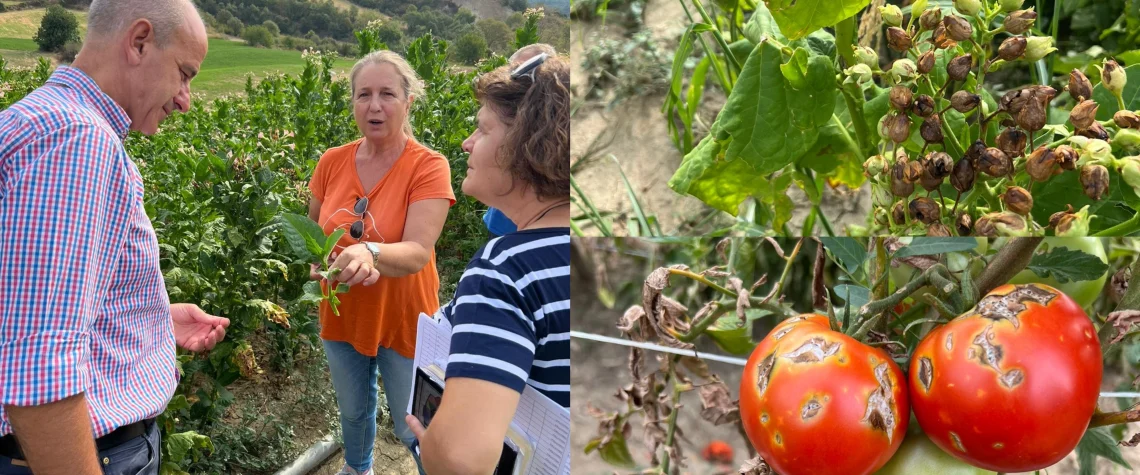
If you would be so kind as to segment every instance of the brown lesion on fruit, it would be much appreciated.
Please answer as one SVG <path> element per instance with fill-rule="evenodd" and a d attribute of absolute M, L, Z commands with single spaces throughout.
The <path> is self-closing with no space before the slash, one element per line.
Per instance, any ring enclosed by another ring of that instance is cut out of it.
<path fill-rule="evenodd" d="M 925 391 L 925 392 L 929 393 L 932 384 L 933 372 L 933 364 L 930 358 L 924 356 L 919 358 L 919 369 L 918 378 L 920 383 Z"/>
<path fill-rule="evenodd" d="M 780 433 L 776 432 L 774 437 L 776 445 L 782 445 L 782 437 Z"/>
<path fill-rule="evenodd" d="M 955 448 L 960 451 L 964 453 L 966 452 L 965 448 L 964 448 L 958 435 L 952 431 L 949 432 L 949 436 Z"/>
<path fill-rule="evenodd" d="M 968 352 L 968 359 L 976 359 L 982 364 L 991 367 L 1000 374 L 1002 373 L 999 364 L 1003 357 L 1004 352 L 1001 346 L 994 343 L 996 337 L 992 324 L 976 335 Z"/>
<path fill-rule="evenodd" d="M 982 317 L 996 322 L 1009 321 L 1015 329 L 1020 327 L 1019 314 L 1026 309 L 1026 302 L 1034 302 L 1044 306 L 1048 305 L 1057 295 L 1053 292 L 1031 285 L 1017 285 L 1014 290 L 1004 295 L 989 295 L 978 302 L 975 311 Z"/>
<path fill-rule="evenodd" d="M 768 423 L 769 419 L 769 417 L 767 413 L 762 413 L 761 416 L 761 423 L 765 425 Z"/>
<path fill-rule="evenodd" d="M 763 395 L 769 383 L 772 371 L 775 361 L 775 353 L 770 354 L 761 361 L 758 366 L 758 379 L 757 383 L 759 390 L 759 394 Z"/>
<path fill-rule="evenodd" d="M 1006 387 L 1011 389 L 1022 383 L 1024 379 L 1024 373 L 1019 369 L 1013 369 L 1008 371 L 999 377 L 1000 382 Z"/>
<path fill-rule="evenodd" d="M 897 423 L 895 410 L 892 404 L 892 384 L 890 379 L 888 363 L 884 362 L 875 367 L 874 372 L 880 386 L 872 392 L 868 398 L 865 415 L 861 422 L 867 423 L 874 429 L 884 432 L 891 443 Z"/>
<path fill-rule="evenodd" d="M 999 442 L 998 443 L 994 443 L 993 446 L 994 449 L 1000 450 L 1004 448 L 1004 444 Z"/>
<path fill-rule="evenodd" d="M 774 339 L 778 341 L 789 333 L 794 329 L 795 325 L 788 325 L 788 326 L 780 330 L 773 335 Z"/>
<path fill-rule="evenodd" d="M 945 339 L 945 347 L 947 351 L 952 351 L 953 347 L 953 339 L 952 341 L 953 334 L 952 332 L 948 332 Z"/>
<path fill-rule="evenodd" d="M 805 422 L 815 417 L 819 413 L 822 408 L 821 403 L 814 398 L 806 402 L 801 409 L 801 419 Z"/>
<path fill-rule="evenodd" d="M 796 363 L 813 363 L 822 361 L 827 357 L 836 354 L 842 345 L 838 342 L 830 342 L 820 337 L 813 337 L 794 350 L 783 355 L 782 356 Z"/>

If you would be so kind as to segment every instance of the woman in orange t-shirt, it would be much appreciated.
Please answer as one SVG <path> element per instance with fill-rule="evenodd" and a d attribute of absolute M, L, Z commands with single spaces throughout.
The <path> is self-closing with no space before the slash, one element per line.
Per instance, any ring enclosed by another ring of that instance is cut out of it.
<path fill-rule="evenodd" d="M 364 138 L 327 151 L 320 159 L 309 185 L 313 195 L 308 216 L 321 225 L 327 234 L 339 228 L 347 231 L 338 244 L 331 268 L 343 269 L 334 280 L 350 285 L 350 292 L 340 295 L 339 317 L 323 302 L 320 311 L 321 332 L 340 411 L 346 462 L 339 475 L 370 475 L 378 404 L 378 375 L 382 378 L 396 434 L 407 447 L 415 440 L 404 419 L 411 389 L 418 314 L 438 310 L 439 279 L 436 268 L 434 246 L 442 230 L 450 206 L 455 202 L 446 158 L 414 140 L 408 116 L 414 99 L 423 94 L 422 82 L 404 59 L 391 51 L 378 51 L 360 59 L 351 72 L 354 118 Z"/>

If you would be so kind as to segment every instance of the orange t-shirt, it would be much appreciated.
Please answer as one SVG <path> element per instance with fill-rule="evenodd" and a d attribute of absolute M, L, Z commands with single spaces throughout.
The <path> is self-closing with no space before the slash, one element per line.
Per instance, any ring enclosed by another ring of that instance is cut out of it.
<path fill-rule="evenodd" d="M 434 249 L 428 264 L 418 272 L 400 277 L 382 277 L 373 286 L 354 285 L 348 293 L 340 294 L 339 316 L 333 314 L 327 302 L 322 302 L 320 309 L 321 337 L 327 340 L 348 342 L 361 354 L 375 357 L 379 346 L 390 348 L 409 359 L 414 357 L 418 316 L 421 312 L 431 314 L 439 308 L 438 293 L 440 286 Z M 362 241 L 400 243 L 411 203 L 426 199 L 447 199 L 454 205 L 455 197 L 451 184 L 449 164 L 445 157 L 410 138 L 405 150 L 386 174 L 367 195 L 369 202 Z M 355 202 L 366 193 L 357 173 L 355 157 L 363 138 L 349 144 L 329 149 L 319 160 L 309 185 L 314 197 L 322 203 L 319 222 L 326 233 L 330 234 L 338 227 L 346 231 L 339 241 L 336 252 L 358 241 L 348 234 L 349 227 L 361 217 L 352 213 Z"/>

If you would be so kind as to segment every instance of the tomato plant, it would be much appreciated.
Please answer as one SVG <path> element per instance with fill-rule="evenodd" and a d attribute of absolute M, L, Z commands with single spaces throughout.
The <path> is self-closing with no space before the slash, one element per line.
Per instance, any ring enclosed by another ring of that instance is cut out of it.
<path fill-rule="evenodd" d="M 1077 446 L 1096 408 L 1103 368 L 1096 329 L 1085 313 L 1071 298 L 1051 287 L 1040 284 L 1006 285 L 984 296 L 973 310 L 930 332 L 916 348 L 911 359 L 909 377 L 911 399 L 918 422 L 934 443 L 945 451 L 976 466 L 1003 472 L 1020 472 L 1042 469 L 1060 460 Z"/>
<path fill-rule="evenodd" d="M 807 238 L 794 241 L 724 239 L 713 247 L 707 237 L 658 245 L 686 249 L 685 259 L 664 251 L 666 264 L 648 274 L 617 326 L 628 339 L 679 349 L 676 354 L 659 356 L 656 370 L 645 347 L 631 348 L 630 369 L 633 383 L 620 387 L 616 411 L 593 410 L 600 420 L 599 435 L 585 447 L 612 464 L 639 472 L 674 474 L 685 468 L 678 414 L 682 393 L 700 391 L 700 417 L 712 425 L 738 424 L 744 446 L 756 451 L 740 471 L 752 475 L 770 473 L 981 473 L 1029 471 L 1048 468 L 1074 453 L 1083 470 L 1094 469 L 1100 456 L 1127 467 L 1119 446 L 1140 443 L 1140 434 L 1129 438 L 1123 425 L 1111 433 L 1103 427 L 1140 421 L 1135 405 L 1121 404 L 1119 413 L 1094 411 L 1102 391 L 1121 390 L 1138 374 L 1128 355 L 1140 337 L 1140 286 L 1130 286 L 1119 296 L 1099 299 L 1084 308 L 1056 288 L 1038 283 L 1007 284 L 1026 268 L 1034 275 L 1075 282 L 1094 281 L 1111 272 L 1117 281 L 1140 269 L 1140 246 L 1115 239 L 1105 261 L 1095 250 L 1032 238 L 1009 239 L 992 247 L 973 238 L 886 238 L 820 238 L 814 247 Z M 741 350 L 756 342 L 731 388 L 690 352 L 704 339 L 710 348 Z M 649 468 L 632 451 L 630 421 L 644 416 Z M 1122 387 L 1101 381 L 1106 368 L 1127 379 Z M 593 405 L 594 394 L 613 394 L 601 388 L 573 388 Z M 896 282 L 893 277 L 900 265 L 915 269 Z M 645 258 L 657 264 L 658 246 Z M 619 272 L 628 273 L 631 266 L 617 261 Z M 698 430 L 696 437 L 725 438 Z"/>
<path fill-rule="evenodd" d="M 910 419 L 903 373 L 885 351 L 872 348 L 829 328 L 828 316 L 802 315 L 787 320 L 775 327 L 753 352 L 744 371 L 740 388 L 740 418 L 751 442 L 771 468 L 782 474 L 870 474 L 885 464 L 901 444 Z"/>

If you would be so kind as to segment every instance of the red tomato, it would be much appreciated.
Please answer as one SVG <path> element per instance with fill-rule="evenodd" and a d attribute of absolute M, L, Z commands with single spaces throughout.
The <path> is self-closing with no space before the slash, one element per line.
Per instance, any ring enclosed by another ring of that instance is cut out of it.
<path fill-rule="evenodd" d="M 731 464 L 734 458 L 733 453 L 733 448 L 725 442 L 720 440 L 714 440 L 705 446 L 702 452 L 703 459 L 707 461 L 727 464 Z"/>
<path fill-rule="evenodd" d="M 1100 346 L 1094 326 L 1078 304 L 1056 289 L 1040 284 L 1006 285 L 994 289 L 971 311 L 932 331 L 915 349 L 909 373 L 910 400 L 921 428 L 941 449 L 973 465 L 998 472 L 1029 472 L 1050 466 L 1069 454 L 1078 444 L 1095 410 L 1103 371 Z"/>
<path fill-rule="evenodd" d="M 740 389 L 740 412 L 747 437 L 766 462 L 778 473 L 785 475 L 809 474 L 818 475 L 836 474 L 851 475 L 869 474 L 885 465 L 903 441 L 909 421 L 909 409 L 904 377 L 900 369 L 883 350 L 870 347 L 847 336 L 829 329 L 827 316 L 801 315 L 780 323 L 755 348 L 744 371 Z"/>

